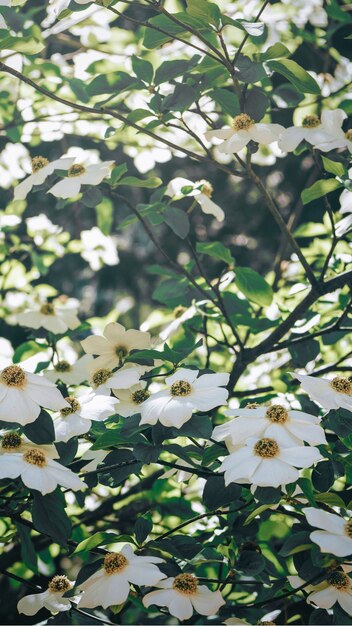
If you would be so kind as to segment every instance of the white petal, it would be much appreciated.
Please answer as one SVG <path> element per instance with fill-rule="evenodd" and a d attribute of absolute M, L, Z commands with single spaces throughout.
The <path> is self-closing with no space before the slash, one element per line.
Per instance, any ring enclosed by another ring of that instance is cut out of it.
<path fill-rule="evenodd" d="M 176 617 L 182 621 L 190 618 L 193 614 L 193 609 L 191 601 L 189 597 L 184 595 L 178 594 L 176 591 L 169 605 L 169 610 L 170 614 Z"/>
<path fill-rule="evenodd" d="M 231 138 L 234 133 L 234 130 L 230 128 L 222 128 L 224 129 L 220 129 L 209 131 L 207 131 L 204 135 L 206 139 L 210 141 L 214 138 L 216 138 L 220 140 L 226 140 Z"/>
<path fill-rule="evenodd" d="M 337 600 L 340 605 L 345 612 L 350 616 L 352 615 L 352 592 L 350 591 L 346 592 L 346 591 L 339 592 L 338 590 L 337 595 Z"/>
<path fill-rule="evenodd" d="M 319 545 L 321 552 L 333 554 L 340 557 L 344 556 L 348 556 L 352 555 L 352 539 L 347 536 L 341 536 L 324 531 L 318 530 L 320 531 L 313 531 L 310 535 L 311 540 Z"/>
<path fill-rule="evenodd" d="M 278 459 L 275 458 L 271 459 L 263 459 L 257 469 L 252 475 L 251 482 L 256 485 L 263 487 L 276 487 L 293 482 L 298 479 L 299 474 L 295 468 L 283 463 Z"/>
<path fill-rule="evenodd" d="M 282 462 L 290 464 L 296 467 L 303 468 L 307 468 L 312 466 L 316 462 L 322 458 L 318 449 L 313 447 L 307 446 L 296 446 L 298 447 L 286 448 L 281 448 L 279 457 Z"/>
<path fill-rule="evenodd" d="M 34 421 L 39 416 L 40 410 L 38 403 L 32 400 L 30 396 L 26 393 L 28 386 L 28 384 L 24 390 L 8 388 L 5 397 L 0 400 L 0 420 L 11 422 L 16 422 L 22 425 L 28 424 Z"/>
<path fill-rule="evenodd" d="M 197 203 L 201 206 L 202 210 L 205 214 L 209 214 L 214 216 L 218 221 L 223 221 L 225 217 L 224 211 L 206 195 L 201 192 L 197 197 Z"/>
<path fill-rule="evenodd" d="M 337 515 L 312 507 L 307 507 L 302 510 L 306 516 L 307 520 L 310 525 L 330 532 L 336 534 L 340 534 L 344 533 L 344 528 L 346 523 L 344 519 Z"/>
<path fill-rule="evenodd" d="M 319 608 L 323 608 L 327 609 L 332 607 L 336 603 L 337 597 L 337 591 L 331 586 L 327 588 L 320 591 L 314 592 L 310 594 L 308 598 L 309 602 L 314 602 Z"/>
<path fill-rule="evenodd" d="M 257 123 L 250 127 L 247 131 L 251 139 L 261 144 L 266 145 L 278 140 L 280 135 L 284 129 L 283 127 L 277 124 L 271 124 Z"/>
<path fill-rule="evenodd" d="M 281 135 L 279 139 L 279 146 L 282 151 L 286 152 L 290 152 L 296 149 L 299 144 L 304 138 L 305 135 L 304 128 L 298 127 L 291 127 L 284 130 Z"/>
<path fill-rule="evenodd" d="M 35 183 L 33 179 L 33 175 L 30 175 L 24 180 L 15 187 L 14 194 L 14 199 L 16 200 L 20 200 L 25 199 Z"/>
<path fill-rule="evenodd" d="M 44 600 L 48 592 L 42 592 L 44 593 L 32 594 L 24 597 L 18 602 L 17 607 L 18 612 L 24 614 L 28 616 L 32 616 L 42 609 L 44 605 Z"/>
<path fill-rule="evenodd" d="M 80 178 L 78 175 L 77 177 L 65 178 L 54 185 L 48 192 L 56 197 L 65 199 L 69 198 L 74 197 L 79 193 L 81 185 Z"/>
<path fill-rule="evenodd" d="M 215 388 L 228 385 L 229 379 L 229 374 L 225 373 L 220 373 L 216 374 L 205 374 L 197 378 L 194 383 L 194 389 L 202 389 Z"/>
<path fill-rule="evenodd" d="M 208 616 L 215 615 L 218 611 L 221 606 L 225 604 L 225 602 L 220 592 L 220 591 L 211 592 L 206 586 L 199 586 L 196 594 L 191 596 L 191 601 L 195 609 L 199 614 Z"/>
<path fill-rule="evenodd" d="M 199 370 L 193 370 L 185 368 L 180 368 L 174 374 L 170 376 L 165 379 L 167 385 L 171 385 L 176 382 L 181 380 L 189 382 L 192 385 L 198 376 Z"/>
<path fill-rule="evenodd" d="M 242 149 L 247 145 L 251 138 L 248 132 L 243 130 L 233 133 L 232 137 L 218 146 L 217 145 L 217 149 L 222 153 L 229 154 L 233 154 L 238 152 Z"/>

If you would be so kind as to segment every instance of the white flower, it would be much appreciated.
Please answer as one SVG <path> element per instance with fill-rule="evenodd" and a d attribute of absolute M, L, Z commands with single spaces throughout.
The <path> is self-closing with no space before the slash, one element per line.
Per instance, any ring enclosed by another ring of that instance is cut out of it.
<path fill-rule="evenodd" d="M 340 557 L 352 555 L 352 518 L 347 521 L 341 517 L 335 514 L 311 507 L 303 509 L 303 510 L 310 525 L 318 528 L 322 530 L 313 531 L 310 535 L 311 540 L 315 543 L 319 545 L 321 552 L 333 554 Z"/>
<path fill-rule="evenodd" d="M 195 609 L 200 615 L 212 616 L 216 614 L 221 606 L 225 604 L 225 602 L 221 595 L 220 591 L 211 591 L 204 585 L 198 585 L 198 579 L 193 575 L 186 573 L 182 573 L 174 577 L 168 578 L 157 585 L 160 589 L 146 594 L 143 599 L 143 603 L 146 608 L 154 604 L 158 606 L 167 607 L 170 614 L 182 621 L 191 618 Z"/>
<path fill-rule="evenodd" d="M 279 139 L 279 147 L 285 152 L 289 152 L 295 150 L 301 141 L 305 140 L 321 151 L 327 152 L 333 149 L 347 147 L 352 151 L 352 137 L 350 132 L 345 133 L 342 129 L 342 124 L 347 115 L 342 109 L 337 109 L 332 111 L 326 110 L 322 111 L 321 121 L 317 115 L 308 115 L 303 119 L 301 127 L 291 127 L 284 130 Z"/>
<path fill-rule="evenodd" d="M 274 623 L 274 621 L 278 616 L 281 612 L 281 610 L 274 610 L 262 616 L 260 620 L 256 623 L 259 625 L 269 624 Z M 229 626 L 249 626 L 248 622 L 235 617 L 225 619 L 223 623 Z"/>
<path fill-rule="evenodd" d="M 197 181 L 195 183 L 187 179 L 180 177 L 178 177 L 169 182 L 165 194 L 177 200 L 186 197 L 194 197 L 194 200 L 200 205 L 202 210 L 204 213 L 213 215 L 218 221 L 223 221 L 225 216 L 224 211 L 216 204 L 211 200 L 213 189 L 212 185 L 208 181 L 204 180 Z"/>
<path fill-rule="evenodd" d="M 124 367 L 114 372 L 106 368 L 101 368 L 91 372 L 90 381 L 91 386 L 93 387 L 97 394 L 110 395 L 110 390 L 129 389 L 140 381 L 140 372 L 139 368 L 129 367 Z"/>
<path fill-rule="evenodd" d="M 55 303 L 43 303 L 38 310 L 31 310 L 17 314 L 17 321 L 19 325 L 21 325 L 36 329 L 43 328 L 55 334 L 62 334 L 67 332 L 67 330 L 73 330 L 80 325 L 80 321 L 76 314 L 77 310 L 74 308 L 63 307 Z"/>
<path fill-rule="evenodd" d="M 319 425 L 320 419 L 307 413 L 296 410 L 289 410 L 279 404 L 268 406 L 250 405 L 246 408 L 230 410 L 225 413 L 229 416 L 237 416 L 235 419 L 214 428 L 212 437 L 217 441 L 225 440 L 230 452 L 233 447 L 245 442 L 250 437 L 277 437 L 283 429 L 286 433 L 287 441 L 291 441 L 291 446 L 303 445 L 303 441 L 312 445 L 327 444 L 323 428 Z"/>
<path fill-rule="evenodd" d="M 38 490 L 44 495 L 52 492 L 59 485 L 75 491 L 84 489 L 87 485 L 75 474 L 71 470 L 52 459 L 44 450 L 43 447 L 33 444 L 33 446 L 27 449 L 23 454 L 15 452 L 6 454 L 0 457 L 0 461 L 4 460 L 0 465 L 0 479 L 7 478 L 16 478 L 21 477 L 23 483 L 30 489 Z"/>
<path fill-rule="evenodd" d="M 68 170 L 74 162 L 75 158 L 60 158 L 50 163 L 46 158 L 39 156 L 32 159 L 32 169 L 33 173 L 15 187 L 14 194 L 14 199 L 16 200 L 25 199 L 33 186 L 43 184 L 48 176 L 52 174 L 56 170 Z"/>
<path fill-rule="evenodd" d="M 24 453 L 31 448 L 36 445 L 27 438 L 16 431 L 1 431 L 0 447 L 0 463 L 6 463 L 6 455 L 16 453 Z M 47 444 L 38 446 L 46 455 L 52 459 L 58 459 L 59 455 L 54 445 Z"/>
<path fill-rule="evenodd" d="M 239 447 L 227 457 L 223 461 L 218 471 L 225 471 L 225 484 L 228 485 L 232 482 L 247 483 L 262 487 L 277 487 L 294 482 L 299 478 L 299 472 L 296 468 L 307 468 L 312 466 L 316 461 L 320 460 L 321 456 L 317 448 L 304 446 L 292 446 L 291 440 L 283 429 L 274 439 L 265 437 L 259 439 L 253 438 L 248 439 L 245 445 Z"/>
<path fill-rule="evenodd" d="M 83 434 L 89 431 L 92 421 L 103 421 L 116 412 L 115 406 L 116 402 L 115 398 L 105 395 L 97 395 L 91 392 L 79 396 L 78 398 L 71 396 L 65 398 L 69 406 L 65 408 L 61 409 L 60 413 L 53 417 L 55 432 L 55 441 L 62 441 L 66 442 L 74 436 Z"/>
<path fill-rule="evenodd" d="M 113 392 L 120 402 L 116 407 L 116 413 L 123 417 L 128 417 L 135 414 L 140 413 L 142 403 L 144 403 L 150 396 L 150 392 L 145 389 L 146 384 L 143 380 L 142 382 L 132 386 L 129 390 L 122 390 L 112 389 Z"/>
<path fill-rule="evenodd" d="M 0 216 L 0 227 L 1 229 L 9 227 L 14 227 L 20 224 L 22 220 L 19 216 L 12 214 L 2 213 Z M 1 15 L 0 18 L 1 20 Z"/>
<path fill-rule="evenodd" d="M 257 123 L 245 113 L 243 113 L 234 117 L 232 128 L 226 128 L 215 130 L 205 132 L 205 138 L 209 140 L 216 138 L 225 141 L 217 147 L 218 151 L 227 154 L 231 154 L 236 153 L 243 149 L 250 141 L 254 141 L 260 144 L 266 145 L 274 142 L 278 140 L 284 128 L 280 124 Z"/>
<path fill-rule="evenodd" d="M 72 363 L 65 359 L 59 361 L 55 364 L 54 369 L 45 370 L 45 377 L 54 382 L 59 380 L 68 385 L 77 385 L 88 380 L 89 376 L 88 367 L 94 359 L 89 355 L 85 355 Z"/>
<path fill-rule="evenodd" d="M 149 586 L 156 584 L 166 576 L 154 565 L 165 561 L 157 557 L 145 556 L 136 556 L 133 552 L 131 546 L 125 545 L 119 553 L 109 553 L 105 556 L 103 568 L 98 571 L 80 585 L 80 589 L 85 591 L 79 604 L 80 607 L 93 608 L 97 606 L 101 606 L 105 609 L 110 606 L 124 603 L 129 595 L 130 589 L 130 584 Z"/>
<path fill-rule="evenodd" d="M 103 368 L 111 369 L 118 366 L 132 350 L 142 350 L 151 348 L 151 338 L 149 333 L 132 329 L 126 330 L 124 326 L 118 323 L 113 322 L 108 324 L 103 331 L 104 336 L 91 335 L 82 341 L 81 344 L 86 353 L 99 356 L 94 361 L 93 365 L 94 369 Z"/>
<path fill-rule="evenodd" d="M 338 376 L 333 378 L 332 380 L 294 373 L 294 377 L 300 381 L 302 387 L 314 401 L 318 403 L 324 408 L 328 410 L 342 408 L 352 411 L 352 384 L 349 379 Z"/>
<path fill-rule="evenodd" d="M 106 457 L 110 452 L 110 450 L 93 450 L 90 448 L 88 448 L 81 457 L 80 460 L 85 461 L 89 461 L 81 468 L 84 468 L 84 471 L 92 471 L 96 470 L 99 465 L 104 461 Z"/>
<path fill-rule="evenodd" d="M 107 161 L 86 166 L 76 163 L 70 166 L 68 170 L 68 177 L 63 179 L 54 185 L 48 192 L 52 194 L 56 197 L 65 199 L 75 197 L 80 191 L 82 185 L 97 185 L 101 183 L 104 178 L 108 176 L 114 161 Z"/>
<path fill-rule="evenodd" d="M 194 410 L 205 412 L 226 403 L 228 395 L 228 391 L 223 386 L 228 383 L 229 375 L 224 373 L 212 374 L 204 374 L 198 378 L 199 371 L 182 368 L 166 379 L 166 383 L 169 387 L 154 394 L 141 405 L 141 419 L 140 424 L 156 424 L 159 420 L 164 426 L 179 428 L 190 419 Z"/>
<path fill-rule="evenodd" d="M 81 239 L 83 250 L 81 254 L 82 258 L 88 262 L 93 271 L 97 271 L 103 267 L 104 265 L 113 266 L 119 263 L 119 258 L 115 243 L 112 237 L 104 235 L 99 228 L 95 226 L 90 230 L 81 231 Z"/>
<path fill-rule="evenodd" d="M 40 415 L 40 407 L 44 407 L 52 410 L 59 410 L 67 405 L 62 395 L 55 385 L 44 377 L 24 371 L 19 365 L 9 365 L 0 372 L 0 420 L 8 422 L 14 422 L 25 425 L 34 421 Z"/>
<path fill-rule="evenodd" d="M 76 601 L 78 597 L 68 598 L 64 598 L 63 594 L 70 590 L 74 584 L 65 575 L 55 575 L 50 581 L 47 590 L 41 593 L 28 595 L 24 597 L 18 602 L 17 607 L 18 612 L 30 616 L 34 615 L 43 608 L 45 608 L 54 614 L 71 609 L 71 601 Z"/>
<path fill-rule="evenodd" d="M 309 594 L 306 600 L 308 604 L 313 604 L 319 608 L 330 609 L 337 602 L 348 615 L 352 615 L 352 582 L 348 574 L 352 568 L 349 566 L 343 565 L 327 571 L 326 579 L 317 585 L 307 585 L 306 590 Z M 295 589 L 305 584 L 306 581 L 297 576 L 288 576 L 289 583 Z"/>

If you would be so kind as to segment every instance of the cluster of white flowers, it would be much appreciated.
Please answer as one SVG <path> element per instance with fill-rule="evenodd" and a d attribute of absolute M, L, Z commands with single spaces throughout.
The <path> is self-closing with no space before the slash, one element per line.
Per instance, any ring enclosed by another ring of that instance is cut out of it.
<path fill-rule="evenodd" d="M 257 123 L 247 114 L 243 113 L 234 117 L 232 127 L 209 131 L 205 135 L 207 140 L 217 139 L 223 142 L 216 147 L 220 153 L 231 154 L 239 152 L 251 141 L 264 145 L 272 144 L 276 141 L 283 152 L 292 152 L 304 140 L 315 148 L 327 153 L 334 149 L 347 149 L 352 153 L 352 130 L 343 131 L 342 125 L 347 115 L 341 108 L 333 111 L 323 109 L 321 120 L 316 114 L 306 115 L 302 121 L 302 126 L 286 128 L 279 124 Z"/>

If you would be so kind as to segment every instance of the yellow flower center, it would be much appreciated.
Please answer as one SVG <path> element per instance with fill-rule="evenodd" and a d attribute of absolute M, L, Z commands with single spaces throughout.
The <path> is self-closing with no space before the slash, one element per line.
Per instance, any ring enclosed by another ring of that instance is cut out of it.
<path fill-rule="evenodd" d="M 111 376 L 112 374 L 111 370 L 102 368 L 98 370 L 93 374 L 92 379 L 92 383 L 94 387 L 97 387 L 101 385 L 106 383 Z"/>
<path fill-rule="evenodd" d="M 146 390 L 137 390 L 131 394 L 131 398 L 132 402 L 138 405 L 142 403 L 150 397 L 150 392 Z"/>
<path fill-rule="evenodd" d="M 350 380 L 346 378 L 337 376 L 331 380 L 330 385 L 333 389 L 333 390 L 343 394 L 352 395 L 352 384 Z"/>
<path fill-rule="evenodd" d="M 52 303 L 47 303 L 43 305 L 42 305 L 40 309 L 40 312 L 44 315 L 54 315 L 55 313 L 55 309 Z"/>
<path fill-rule="evenodd" d="M 173 588 L 179 592 L 186 595 L 192 595 L 197 592 L 198 584 L 198 579 L 194 576 L 190 574 L 185 573 L 181 573 L 175 577 L 173 584 Z"/>
<path fill-rule="evenodd" d="M 321 123 L 320 118 L 316 115 L 306 115 L 302 121 L 302 126 L 305 128 L 314 128 L 320 125 Z"/>
<path fill-rule="evenodd" d="M 68 578 L 64 575 L 55 575 L 50 581 L 48 586 L 48 590 L 55 593 L 59 592 L 63 593 L 71 589 L 72 585 Z"/>
<path fill-rule="evenodd" d="M 345 134 L 346 138 L 348 141 L 352 141 L 352 129 L 349 129 Z"/>
<path fill-rule="evenodd" d="M 22 443 L 22 439 L 18 432 L 8 432 L 3 435 L 3 436 L 1 440 L 1 447 L 6 450 L 19 448 L 20 447 Z"/>
<path fill-rule="evenodd" d="M 286 408 L 280 405 L 273 405 L 267 409 L 265 416 L 269 420 L 274 423 L 279 423 L 283 424 L 287 421 L 289 417 Z"/>
<path fill-rule="evenodd" d="M 186 312 L 187 308 L 181 305 L 178 305 L 178 306 L 174 308 L 173 314 L 175 318 L 176 319 L 180 317 Z"/>
<path fill-rule="evenodd" d="M 262 438 L 255 443 L 254 449 L 254 453 L 258 456 L 265 458 L 273 458 L 278 455 L 280 450 L 279 446 L 275 440 L 270 438 Z"/>
<path fill-rule="evenodd" d="M 48 165 L 49 165 L 49 161 L 46 157 L 38 156 L 33 158 L 31 162 L 32 168 L 32 173 L 34 174 L 41 169 L 42 169 Z"/>
<path fill-rule="evenodd" d="M 352 539 L 352 519 L 350 519 L 346 524 L 344 530 L 348 537 Z"/>
<path fill-rule="evenodd" d="M 201 193 L 202 193 L 208 197 L 211 198 L 214 190 L 213 186 L 206 180 L 200 180 L 195 183 L 195 187 L 196 185 L 197 187 L 201 185 Z"/>
<path fill-rule="evenodd" d="M 181 380 L 177 381 L 171 385 L 170 392 L 172 396 L 187 396 L 191 394 L 192 388 L 189 382 L 184 380 Z"/>
<path fill-rule="evenodd" d="M 0 376 L 0 381 L 9 387 L 16 387 L 23 388 L 26 382 L 26 374 L 20 366 L 15 365 L 11 365 L 4 368 Z"/>
<path fill-rule="evenodd" d="M 37 448 L 30 448 L 30 449 L 26 451 L 23 455 L 23 459 L 28 463 L 39 467 L 44 467 L 47 463 L 46 457 L 44 453 L 44 452 Z"/>
<path fill-rule="evenodd" d="M 71 370 L 72 368 L 72 367 L 67 361 L 63 360 L 61 361 L 59 361 L 55 366 L 55 370 L 59 372 L 66 372 Z"/>
<path fill-rule="evenodd" d="M 73 164 L 68 170 L 68 177 L 75 177 L 83 175 L 86 171 L 85 167 L 83 165 L 79 164 Z"/>
<path fill-rule="evenodd" d="M 65 397 L 66 402 L 71 406 L 67 407 L 64 407 L 64 408 L 60 410 L 60 414 L 64 417 L 65 417 L 71 414 L 75 413 L 80 410 L 80 404 L 76 398 L 68 396 L 69 397 Z"/>
<path fill-rule="evenodd" d="M 246 409 L 250 409 L 252 410 L 256 409 L 260 407 L 260 404 L 255 402 L 251 403 L 247 403 L 245 407 Z"/>
<path fill-rule="evenodd" d="M 351 584 L 350 578 L 344 572 L 339 570 L 334 570 L 327 578 L 328 584 L 340 591 L 349 591 Z"/>
<path fill-rule="evenodd" d="M 247 130 L 256 123 L 255 122 L 248 114 L 243 113 L 239 115 L 238 115 L 233 118 L 232 128 L 236 131 L 245 130 Z"/>
<path fill-rule="evenodd" d="M 123 554 L 119 553 L 108 553 L 104 559 L 104 568 L 107 574 L 111 575 L 121 571 L 125 568 L 128 562 L 127 558 Z"/>

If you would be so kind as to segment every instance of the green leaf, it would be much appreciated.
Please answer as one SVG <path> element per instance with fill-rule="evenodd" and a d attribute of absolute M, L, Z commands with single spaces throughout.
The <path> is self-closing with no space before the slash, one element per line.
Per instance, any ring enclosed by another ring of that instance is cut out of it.
<path fill-rule="evenodd" d="M 346 508 L 345 502 L 343 501 L 341 497 L 336 494 L 336 493 L 327 492 L 325 493 L 316 494 L 315 499 L 317 503 L 321 502 L 322 503 L 332 507 Z"/>
<path fill-rule="evenodd" d="M 31 570 L 38 573 L 37 554 L 33 542 L 30 535 L 31 532 L 29 528 L 19 522 L 14 524 L 17 528 L 20 539 L 21 555 L 23 563 Z"/>
<path fill-rule="evenodd" d="M 233 503 L 236 500 L 241 497 L 241 487 L 235 484 L 225 485 L 223 476 L 219 475 L 220 476 L 211 476 L 206 482 L 203 493 L 203 499 L 204 503 L 208 509 L 213 509 Z"/>
<path fill-rule="evenodd" d="M 221 106 L 222 111 L 232 116 L 238 115 L 241 111 L 240 104 L 238 99 L 231 89 L 222 88 L 218 88 L 210 91 L 206 94 L 208 96 Z"/>
<path fill-rule="evenodd" d="M 322 155 L 321 157 L 322 159 L 325 171 L 335 175 L 335 176 L 342 177 L 347 174 L 347 171 L 345 167 L 341 162 L 335 161 L 332 160 Z"/>
<path fill-rule="evenodd" d="M 308 550 L 312 548 L 312 543 L 309 537 L 310 531 L 297 531 L 286 539 L 279 553 L 282 556 L 286 557 L 290 555 L 301 551 Z"/>
<path fill-rule="evenodd" d="M 187 213 L 181 209 L 172 206 L 166 208 L 163 214 L 164 222 L 172 229 L 174 233 L 182 239 L 185 239 L 189 233 L 190 227 L 189 217 Z"/>
<path fill-rule="evenodd" d="M 67 541 L 71 533 L 71 522 L 65 511 L 66 502 L 63 494 L 58 487 L 56 490 L 51 493 L 44 496 L 39 492 L 33 490 L 32 516 L 32 520 L 35 527 L 38 531 L 51 537 L 54 542 L 65 547 L 67 546 Z"/>
<path fill-rule="evenodd" d="M 149 84 L 153 81 L 154 69 L 152 64 L 150 62 L 132 55 L 132 67 L 134 72 L 139 79 Z"/>
<path fill-rule="evenodd" d="M 255 271 L 250 268 L 244 267 L 235 267 L 235 282 L 239 290 L 251 301 L 262 306 L 268 306 L 271 304 L 273 297 L 273 291 L 269 284 Z"/>
<path fill-rule="evenodd" d="M 255 551 L 243 550 L 240 554 L 240 556 L 236 564 L 236 568 L 243 572 L 249 576 L 253 576 L 257 575 L 264 570 L 265 566 L 265 560 L 262 554 Z"/>
<path fill-rule="evenodd" d="M 117 542 L 120 538 L 120 535 L 109 532 L 105 532 L 101 531 L 95 533 L 91 536 L 85 539 L 78 544 L 73 553 L 76 554 L 82 552 L 88 552 L 98 546 L 102 546 Z"/>
<path fill-rule="evenodd" d="M 221 15 L 219 7 L 214 3 L 210 2 L 207 0 L 187 0 L 187 12 L 193 17 L 197 19 L 201 23 L 208 26 L 210 24 L 218 28 L 220 24 L 221 19 Z"/>
<path fill-rule="evenodd" d="M 262 53 L 257 53 L 253 55 L 254 60 L 259 62 L 263 62 L 278 58 L 290 56 L 291 52 L 289 50 L 285 45 L 280 42 L 277 42 Z"/>
<path fill-rule="evenodd" d="M 297 90 L 304 93 L 320 94 L 320 88 L 318 84 L 310 74 L 294 61 L 290 59 L 284 59 L 280 60 L 272 60 L 267 62 L 270 69 L 279 73 L 285 77 L 288 81 L 292 83 Z"/>
<path fill-rule="evenodd" d="M 321 179 L 317 181 L 312 185 L 304 190 L 301 195 L 302 201 L 304 205 L 344 186 L 338 181 L 334 177 L 329 179 Z"/>
<path fill-rule="evenodd" d="M 333 484 L 335 480 L 334 467 L 331 461 L 322 461 L 313 469 L 312 476 L 312 482 L 315 489 L 321 492 L 327 491 Z"/>
<path fill-rule="evenodd" d="M 173 92 L 169 95 L 164 98 L 162 102 L 162 111 L 177 111 L 182 112 L 187 110 L 193 103 L 197 97 L 197 92 L 192 86 L 182 83 L 183 84 L 177 83 Z"/>
<path fill-rule="evenodd" d="M 153 524 L 150 513 L 149 514 L 138 517 L 134 527 L 134 531 L 138 544 L 142 544 L 146 539 L 152 530 L 153 528 Z"/>
<path fill-rule="evenodd" d="M 151 177 L 147 179 L 140 179 L 136 177 L 132 176 L 121 178 L 114 184 L 120 185 L 124 185 L 141 188 L 154 188 L 158 187 L 162 184 L 162 180 L 157 177 Z"/>
<path fill-rule="evenodd" d="M 255 509 L 248 515 L 243 524 L 243 526 L 246 526 L 250 524 L 256 517 L 262 515 L 260 514 L 267 510 L 273 505 L 269 504 L 263 504 Z"/>
<path fill-rule="evenodd" d="M 39 444 L 49 444 L 55 441 L 55 432 L 52 418 L 43 408 L 38 417 L 34 422 L 30 423 L 23 427 L 23 431 L 26 436 L 34 443 Z"/>
<path fill-rule="evenodd" d="M 67 80 L 72 91 L 78 100 L 85 103 L 89 102 L 89 96 L 87 92 L 86 86 L 84 81 L 76 78 L 71 78 Z"/>
<path fill-rule="evenodd" d="M 31 340 L 26 342 L 19 345 L 16 349 L 13 356 L 13 363 L 18 363 L 46 349 L 46 345 L 41 345 L 35 341 Z"/>
<path fill-rule="evenodd" d="M 45 46 L 43 42 L 36 39 L 30 36 L 22 37 L 13 37 L 9 35 L 0 40 L 0 49 L 6 49 L 31 55 L 37 54 L 43 50 Z"/>
<path fill-rule="evenodd" d="M 175 78 L 180 76 L 184 76 L 188 71 L 196 66 L 201 58 L 199 55 L 195 55 L 189 60 L 181 60 L 183 59 L 168 61 L 164 61 L 158 68 L 155 73 L 155 85 L 159 85 L 165 82 L 170 82 Z"/>
<path fill-rule="evenodd" d="M 232 265 L 234 262 L 234 260 L 229 249 L 220 242 L 216 241 L 214 242 L 197 242 L 196 247 L 196 251 L 202 254 L 207 255 L 224 262 L 228 265 Z"/>

